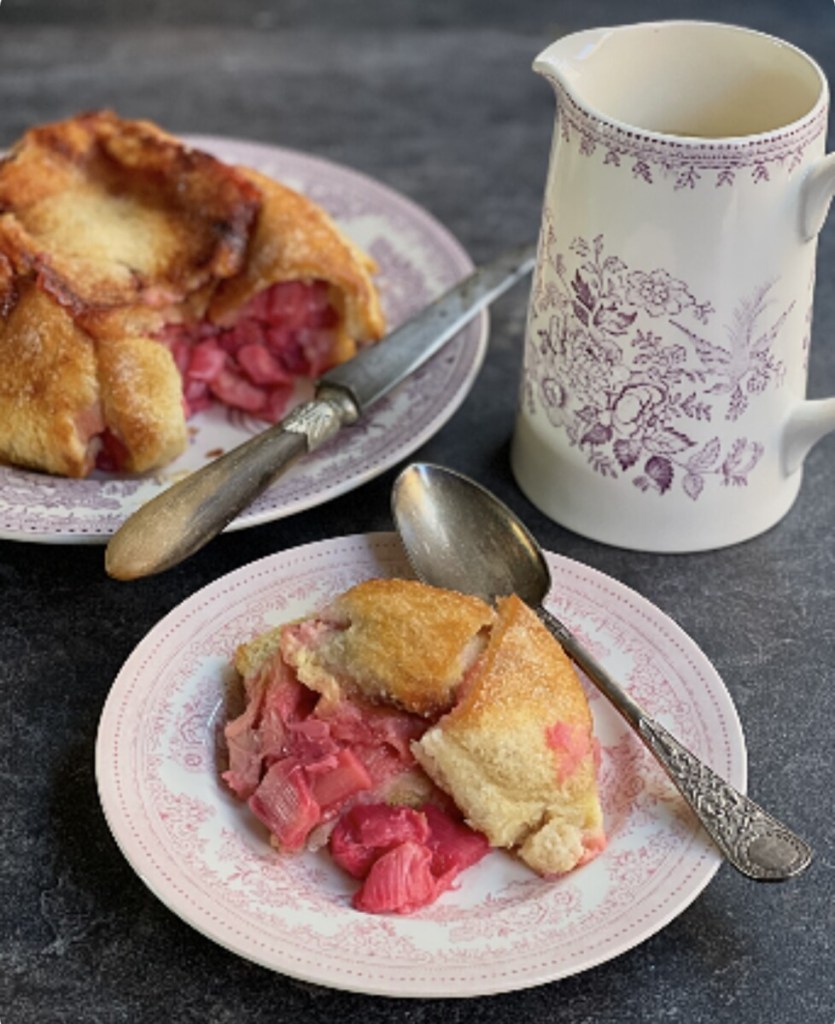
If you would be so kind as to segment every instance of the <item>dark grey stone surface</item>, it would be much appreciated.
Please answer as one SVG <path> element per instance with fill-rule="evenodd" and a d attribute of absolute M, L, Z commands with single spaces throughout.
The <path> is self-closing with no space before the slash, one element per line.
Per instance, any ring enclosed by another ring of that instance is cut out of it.
<path fill-rule="evenodd" d="M 466 1001 L 400 1001 L 340 993 L 286 979 L 235 957 L 193 931 L 156 900 L 133 873 L 108 832 L 97 798 L 92 758 L 98 717 L 114 676 L 134 646 L 160 617 L 203 584 L 264 554 L 337 534 L 391 528 L 387 500 L 395 470 L 318 510 L 225 537 L 165 576 L 125 586 L 104 577 L 101 548 L 0 542 L 0 821 L 0 1020 L 5 1024 L 152 1022 L 484 1022 L 532 1021 L 601 1024 L 647 1021 L 831 1024 L 835 1015 L 833 767 L 835 640 L 835 439 L 822 442 L 810 456 L 799 502 L 777 529 L 737 548 L 688 557 L 621 552 L 584 540 L 548 522 L 517 492 L 508 469 L 507 446 L 512 426 L 525 304 L 521 288 L 494 306 L 489 358 L 471 394 L 451 422 L 416 454 L 477 476 L 520 512 L 545 545 L 598 568 L 642 592 L 689 632 L 714 662 L 737 704 L 748 742 L 751 793 L 810 839 L 819 855 L 807 876 L 786 885 L 759 887 L 724 867 L 694 904 L 659 933 L 619 958 L 582 975 L 524 992 Z M 557 33 L 593 25 L 667 17 L 715 18 L 773 32 L 807 49 L 835 78 L 835 12 L 830 2 L 616 0 L 347 2 L 3 0 L 0 9 L 0 144 L 11 142 L 26 125 L 102 105 L 156 119 L 172 130 L 235 135 L 307 150 L 366 171 L 422 204 L 448 225 L 478 261 L 536 232 L 553 115 L 551 91 L 529 70 L 532 58 Z M 835 394 L 835 224 L 822 231 L 811 365 L 812 395 Z"/>

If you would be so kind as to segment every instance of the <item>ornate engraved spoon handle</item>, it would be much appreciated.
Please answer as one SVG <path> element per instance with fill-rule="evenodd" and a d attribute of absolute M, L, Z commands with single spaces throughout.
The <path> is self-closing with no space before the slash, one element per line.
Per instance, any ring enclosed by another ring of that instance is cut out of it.
<path fill-rule="evenodd" d="M 785 879 L 803 871 L 811 863 L 812 851 L 807 844 L 753 801 L 736 790 L 696 757 L 655 720 L 645 716 L 640 723 L 639 735 L 662 765 L 727 860 L 748 877 L 764 881 Z"/>
<path fill-rule="evenodd" d="M 761 881 L 786 879 L 802 872 L 811 863 L 812 851 L 806 843 L 761 808 L 722 779 L 659 724 L 622 688 L 583 646 L 570 630 L 543 607 L 538 607 L 536 613 L 575 662 L 604 694 L 634 729 L 668 774 L 705 829 L 728 861 L 747 877 Z"/>

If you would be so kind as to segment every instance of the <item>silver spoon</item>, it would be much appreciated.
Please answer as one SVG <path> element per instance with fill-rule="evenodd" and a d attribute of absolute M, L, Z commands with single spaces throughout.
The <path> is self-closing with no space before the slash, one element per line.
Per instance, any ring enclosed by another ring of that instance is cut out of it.
<path fill-rule="evenodd" d="M 488 491 L 466 477 L 441 467 L 418 463 L 406 468 L 395 481 L 392 497 L 393 516 L 413 569 L 421 580 L 432 585 L 478 595 L 488 602 L 513 591 L 532 608 L 574 661 L 626 719 L 671 778 L 694 813 L 728 861 L 744 875 L 757 880 L 782 880 L 801 873 L 811 863 L 812 851 L 803 840 L 722 779 L 682 745 L 623 690 L 564 624 L 541 605 L 551 587 L 550 572 L 539 545 L 512 512 Z"/>

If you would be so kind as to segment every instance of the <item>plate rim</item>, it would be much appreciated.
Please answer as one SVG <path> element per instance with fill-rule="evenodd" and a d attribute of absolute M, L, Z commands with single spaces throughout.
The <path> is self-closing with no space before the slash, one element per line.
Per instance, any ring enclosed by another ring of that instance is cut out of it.
<path fill-rule="evenodd" d="M 410 455 L 434 436 L 453 418 L 469 395 L 483 367 L 487 354 L 491 321 L 489 309 L 482 309 L 455 336 L 460 339 L 467 331 L 467 344 L 472 350 L 470 361 L 456 391 L 442 408 L 396 449 L 396 455 L 379 458 L 375 462 L 349 474 L 335 485 L 318 488 L 314 495 L 301 496 L 276 508 L 253 509 L 252 504 L 223 529 L 223 533 L 231 533 L 277 521 L 323 505 L 365 485 Z M 300 166 L 306 164 L 323 174 L 338 175 L 342 181 L 353 181 L 358 188 L 373 190 L 385 196 L 390 208 L 399 210 L 414 224 L 419 224 L 423 233 L 454 262 L 462 277 L 476 268 L 475 263 L 461 242 L 445 224 L 429 210 L 384 181 L 352 166 L 318 154 L 259 140 L 206 133 L 182 133 L 179 137 L 187 145 L 213 152 L 213 148 L 248 149 L 264 159 L 290 160 Z M 0 540 L 51 545 L 105 546 L 113 535 L 97 529 L 77 532 L 50 524 L 47 516 L 46 527 L 31 530 L 9 527 L 0 522 Z M 0 462 L 0 468 L 12 474 L 12 483 L 19 473 L 23 479 L 31 477 L 60 483 L 64 478 Z M 129 478 L 141 480 L 149 477 L 152 473 Z M 0 501 L 5 487 L 0 479 Z M 102 488 L 109 480 L 103 479 Z"/>
<path fill-rule="evenodd" d="M 206 600 L 214 600 L 212 591 L 232 590 L 256 571 L 270 568 L 270 562 L 280 566 L 281 559 L 320 554 L 352 544 L 365 543 L 370 551 L 399 540 L 392 531 L 370 531 L 329 537 L 295 546 L 260 558 L 226 573 L 190 594 L 158 620 L 135 645 L 112 682 L 101 712 L 95 743 L 95 773 L 99 799 L 108 827 L 121 853 L 146 887 L 173 913 L 205 937 L 238 956 L 285 976 L 335 990 L 398 998 L 470 998 L 519 991 L 577 975 L 625 954 L 665 928 L 700 896 L 724 862 L 720 853 L 708 843 L 687 869 L 696 879 L 688 882 L 684 896 L 678 895 L 663 912 L 658 912 L 640 928 L 630 930 L 616 946 L 606 945 L 597 955 L 585 956 L 580 966 L 565 965 L 561 970 L 543 963 L 533 975 L 527 966 L 524 978 L 512 982 L 502 973 L 490 985 L 466 976 L 457 988 L 440 986 L 431 991 L 426 970 L 416 969 L 417 985 L 404 991 L 390 987 L 395 984 L 380 977 L 353 980 L 344 973 L 337 979 L 312 970 L 276 962 L 275 956 L 260 956 L 223 936 L 223 927 L 210 929 L 200 920 L 199 908 L 190 914 L 182 901 L 172 901 L 159 881 L 141 870 L 143 858 L 130 849 L 119 830 L 122 810 L 109 804 L 114 786 L 105 769 L 111 762 L 112 749 L 107 744 L 114 735 L 108 724 L 119 708 L 119 691 L 158 636 Z M 546 559 L 618 592 L 649 611 L 670 632 L 689 655 L 695 656 L 701 671 L 711 679 L 712 695 L 721 699 L 717 710 L 727 731 L 728 755 L 735 759 L 736 775 L 727 777 L 743 794 L 747 788 L 748 762 L 745 739 L 737 708 L 719 673 L 695 641 L 669 615 L 635 589 L 596 568 L 569 557 L 546 550 Z M 695 831 L 684 844 L 684 851 L 692 844 Z"/>

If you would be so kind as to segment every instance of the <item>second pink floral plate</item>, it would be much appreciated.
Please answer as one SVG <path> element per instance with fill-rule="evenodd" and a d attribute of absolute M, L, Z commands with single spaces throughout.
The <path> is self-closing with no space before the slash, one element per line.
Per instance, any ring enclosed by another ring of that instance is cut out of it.
<path fill-rule="evenodd" d="M 115 680 L 101 718 L 95 758 L 100 797 L 111 831 L 140 878 L 171 909 L 204 935 L 239 955 L 283 974 L 334 988 L 401 997 L 466 997 L 521 989 L 569 976 L 621 955 L 671 922 L 702 892 L 720 866 L 720 858 L 653 759 L 604 699 L 588 689 L 602 754 L 600 784 L 609 846 L 597 859 L 557 881 L 546 882 L 505 853 L 496 851 L 461 876 L 459 887 L 410 917 L 365 915 L 350 907 L 353 881 L 335 868 L 325 851 L 284 857 L 272 849 L 262 828 L 222 783 L 220 739 L 231 677 L 230 660 L 236 646 L 264 629 L 309 613 L 352 584 L 373 576 L 411 576 L 396 534 L 372 534 L 327 540 L 270 556 L 212 582 L 167 615 L 136 648 Z M 570 560 L 548 554 L 554 585 L 548 604 L 657 718 L 738 789 L 746 789 L 746 760 L 743 736 L 730 696 L 707 658 L 676 624 L 639 595 L 609 577 Z"/>

